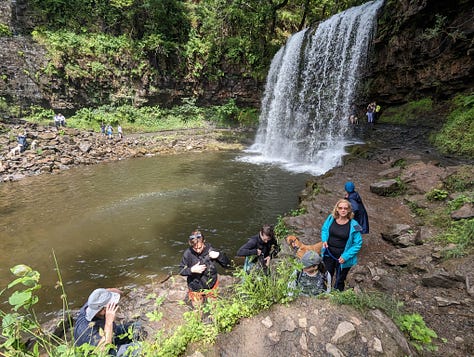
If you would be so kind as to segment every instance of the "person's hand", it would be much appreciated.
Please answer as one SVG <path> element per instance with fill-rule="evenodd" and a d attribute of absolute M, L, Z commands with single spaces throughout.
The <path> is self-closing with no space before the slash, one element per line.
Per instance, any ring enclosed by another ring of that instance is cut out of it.
<path fill-rule="evenodd" d="M 263 252 L 259 249 L 257 249 L 257 256 L 260 256 L 262 253 Z"/>
<path fill-rule="evenodd" d="M 345 262 L 344 258 L 340 257 L 338 260 L 339 263 L 342 264 Z"/>
<path fill-rule="evenodd" d="M 265 264 L 268 268 L 270 260 L 271 259 L 270 256 L 266 256 L 268 257 L 264 258 Z"/>
<path fill-rule="evenodd" d="M 327 249 L 328 247 L 328 246 L 327 242 L 323 242 L 323 248 Z"/>
<path fill-rule="evenodd" d="M 106 323 L 108 322 L 112 322 L 115 320 L 115 316 L 118 309 L 118 305 L 115 303 L 109 303 L 106 305 L 105 316 Z"/>
<path fill-rule="evenodd" d="M 196 273 L 200 274 L 203 273 L 206 268 L 206 265 L 202 264 L 199 263 L 199 262 L 190 268 L 192 269 L 190 269 L 192 273 Z"/>
<path fill-rule="evenodd" d="M 210 251 L 209 253 L 209 257 L 212 259 L 217 259 L 219 257 L 220 253 L 217 251 Z"/>

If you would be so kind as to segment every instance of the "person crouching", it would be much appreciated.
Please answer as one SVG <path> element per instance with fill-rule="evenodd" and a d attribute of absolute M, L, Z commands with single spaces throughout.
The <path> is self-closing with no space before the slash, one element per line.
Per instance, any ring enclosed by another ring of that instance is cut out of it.
<path fill-rule="evenodd" d="M 216 260 L 222 267 L 230 267 L 230 261 L 225 253 L 214 250 L 210 244 L 205 242 L 204 236 L 199 230 L 195 230 L 189 237 L 188 243 L 191 246 L 184 251 L 180 267 L 181 269 L 180 274 L 187 277 L 187 283 L 189 291 L 188 294 L 189 299 L 194 307 L 200 306 L 203 302 L 205 298 L 215 298 L 217 294 L 218 282 L 218 278 L 217 269 L 215 265 Z"/>

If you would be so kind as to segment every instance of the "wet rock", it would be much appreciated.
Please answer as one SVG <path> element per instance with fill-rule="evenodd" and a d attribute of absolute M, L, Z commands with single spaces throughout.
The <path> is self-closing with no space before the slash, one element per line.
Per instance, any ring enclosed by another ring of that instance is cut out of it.
<path fill-rule="evenodd" d="M 431 247 L 427 245 L 417 246 L 397 249 L 389 252 L 384 255 L 384 262 L 389 265 L 394 266 L 405 266 L 412 265 L 416 262 L 422 260 L 431 260 Z"/>
<path fill-rule="evenodd" d="M 381 196 L 387 196 L 392 195 L 398 192 L 400 188 L 400 186 L 397 180 L 393 179 L 389 179 L 389 180 L 380 181 L 375 183 L 370 184 L 370 190 L 371 192 Z"/>
<path fill-rule="evenodd" d="M 389 179 L 394 179 L 400 175 L 401 171 L 401 167 L 399 167 L 397 166 L 383 171 L 379 173 L 378 172 L 378 176 Z"/>
<path fill-rule="evenodd" d="M 400 178 L 408 187 L 411 192 L 424 194 L 435 188 L 441 188 L 444 180 L 448 175 L 447 170 L 433 163 L 425 163 L 420 161 L 407 166 L 404 170 Z"/>
<path fill-rule="evenodd" d="M 453 288 L 459 286 L 460 280 L 459 282 L 459 277 L 446 271 L 442 270 L 439 270 L 432 273 L 426 275 L 422 277 L 422 284 L 427 287 L 434 288 Z"/>

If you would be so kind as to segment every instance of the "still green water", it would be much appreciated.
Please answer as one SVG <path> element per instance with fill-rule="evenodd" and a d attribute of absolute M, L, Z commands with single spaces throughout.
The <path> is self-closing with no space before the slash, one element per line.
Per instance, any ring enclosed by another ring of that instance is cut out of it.
<path fill-rule="evenodd" d="M 26 264 L 41 272 L 41 289 L 38 309 L 43 312 L 56 311 L 61 308 L 60 291 L 54 289 L 57 279 L 52 253 L 54 249 L 71 307 L 79 307 L 94 288 L 115 286 L 125 288 L 160 280 L 168 274 L 176 273 L 190 233 L 196 227 L 201 228 L 207 240 L 216 248 L 225 252 L 233 259 L 238 248 L 265 223 L 275 224 L 277 217 L 297 207 L 299 194 L 309 176 L 305 174 L 294 174 L 269 165 L 256 165 L 235 160 L 239 153 L 217 152 L 213 153 L 196 153 L 128 160 L 71 169 L 58 175 L 44 175 L 25 179 L 19 182 L 0 184 L 0 238 L 3 253 L 0 265 L 0 287 L 4 288 L 13 277 L 8 269 L 17 264 Z"/>

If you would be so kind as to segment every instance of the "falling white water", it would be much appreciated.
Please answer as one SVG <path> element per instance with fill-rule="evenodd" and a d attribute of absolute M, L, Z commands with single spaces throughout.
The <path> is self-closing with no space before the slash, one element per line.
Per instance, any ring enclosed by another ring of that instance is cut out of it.
<path fill-rule="evenodd" d="M 359 88 L 362 72 L 366 67 L 372 36 L 376 28 L 376 15 L 384 0 L 377 0 L 345 11 L 332 17 L 319 25 L 316 29 L 308 28 L 291 36 L 285 46 L 280 49 L 273 59 L 269 71 L 261 110 L 260 123 L 255 142 L 247 152 L 253 155 L 245 156 L 244 161 L 278 163 L 291 171 L 321 174 L 340 164 L 347 144 L 348 119 L 355 94 Z"/>

